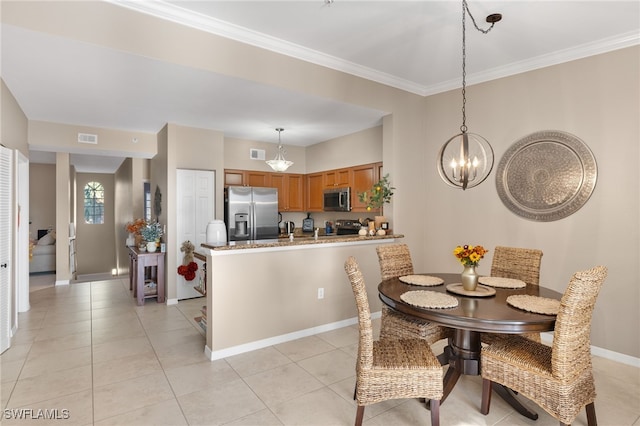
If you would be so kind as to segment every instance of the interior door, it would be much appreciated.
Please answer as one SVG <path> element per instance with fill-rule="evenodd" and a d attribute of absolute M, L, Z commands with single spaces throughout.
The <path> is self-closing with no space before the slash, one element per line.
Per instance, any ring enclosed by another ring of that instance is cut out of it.
<path fill-rule="evenodd" d="M 0 146 L 0 233 L 2 236 L 0 239 L 0 354 L 9 348 L 11 343 L 12 289 L 11 290 L 12 261 L 11 257 L 13 236 L 12 225 L 12 191 L 13 173 L 12 150 L 4 147 Z"/>
<path fill-rule="evenodd" d="M 180 251 L 183 241 L 192 241 L 197 251 L 206 240 L 206 228 L 208 223 L 215 218 L 215 171 L 177 169 L 177 215 L 176 219 L 178 232 L 176 253 L 178 266 L 183 264 L 184 252 Z M 177 278 L 177 300 L 199 297 L 203 295 L 194 289 L 198 282 L 188 281 L 181 275 L 176 274 Z"/>

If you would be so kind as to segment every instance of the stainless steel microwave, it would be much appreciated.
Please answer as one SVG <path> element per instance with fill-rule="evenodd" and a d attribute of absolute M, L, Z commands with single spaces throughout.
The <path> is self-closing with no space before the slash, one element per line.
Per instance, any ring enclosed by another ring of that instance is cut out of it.
<path fill-rule="evenodd" d="M 346 212 L 351 211 L 351 191 L 350 187 L 343 187 L 339 188 L 324 189 L 324 193 L 323 210 L 326 211 L 344 211 Z"/>

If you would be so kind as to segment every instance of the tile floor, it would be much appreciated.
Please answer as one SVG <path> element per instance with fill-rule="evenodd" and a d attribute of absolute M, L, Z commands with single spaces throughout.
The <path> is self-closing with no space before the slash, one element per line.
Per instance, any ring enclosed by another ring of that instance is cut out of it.
<path fill-rule="evenodd" d="M 149 298 L 144 306 L 137 307 L 129 291 L 127 278 L 42 289 L 31 293 L 31 311 L 19 315 L 20 327 L 11 348 L 0 357 L 1 375 L 2 424 L 134 425 L 350 425 L 354 423 L 356 408 L 352 399 L 358 328 L 353 326 L 211 362 L 203 354 L 205 340 L 202 332 L 193 320 L 204 300 L 198 299 L 167 306 Z M 594 364 L 598 394 L 596 409 L 600 425 L 640 425 L 640 369 L 595 357 Z M 490 415 L 479 414 L 481 379 L 467 376 L 462 378 L 441 408 L 441 425 L 557 425 L 556 421 L 537 407 L 540 417 L 535 423 L 515 413 L 498 397 L 493 397 Z M 404 425 L 429 424 L 428 412 L 416 399 L 390 401 L 366 407 L 364 423 L 368 425 Z M 11 414 L 15 408 L 31 409 L 34 417 L 39 414 L 38 409 L 46 409 L 60 420 L 16 420 Z M 587 424 L 583 411 L 574 424 Z"/>

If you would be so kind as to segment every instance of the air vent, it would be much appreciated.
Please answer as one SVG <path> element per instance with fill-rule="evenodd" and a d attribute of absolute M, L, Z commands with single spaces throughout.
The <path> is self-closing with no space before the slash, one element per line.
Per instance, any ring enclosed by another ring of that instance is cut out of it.
<path fill-rule="evenodd" d="M 97 144 L 98 142 L 98 136 L 93 134 L 79 133 L 78 134 L 78 143 L 93 144 Z"/>
<path fill-rule="evenodd" d="M 265 150 L 259 149 L 250 149 L 250 159 L 259 160 L 265 160 Z"/>

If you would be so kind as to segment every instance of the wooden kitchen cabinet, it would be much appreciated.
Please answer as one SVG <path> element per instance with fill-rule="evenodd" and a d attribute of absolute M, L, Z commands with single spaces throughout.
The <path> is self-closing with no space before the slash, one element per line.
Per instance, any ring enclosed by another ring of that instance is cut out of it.
<path fill-rule="evenodd" d="M 325 187 L 324 184 L 324 173 L 314 173 L 306 176 L 306 211 L 311 212 L 319 212 L 323 211 L 324 205 L 323 192 Z"/>
<path fill-rule="evenodd" d="M 267 187 L 271 187 L 271 174 L 267 172 L 243 170 L 225 169 L 224 176 L 224 186 L 246 186 Z"/>
<path fill-rule="evenodd" d="M 241 186 L 245 185 L 244 181 L 244 177 L 245 171 L 241 170 L 225 169 L 224 172 L 224 186 Z"/>
<path fill-rule="evenodd" d="M 324 182 L 326 188 L 341 187 L 345 187 L 350 186 L 351 178 L 351 168 L 342 168 L 344 169 L 339 169 L 327 171 L 324 174 L 325 178 Z"/>
<path fill-rule="evenodd" d="M 380 163 L 372 163 L 351 168 L 352 170 L 351 193 L 351 204 L 353 212 L 367 212 L 366 204 L 359 201 L 358 193 L 369 191 L 372 187 L 379 179 Z"/>
<path fill-rule="evenodd" d="M 270 175 L 270 187 L 277 188 L 278 190 L 278 208 L 280 211 L 291 212 L 300 212 L 304 211 L 304 175 L 300 174 L 272 173 Z"/>

